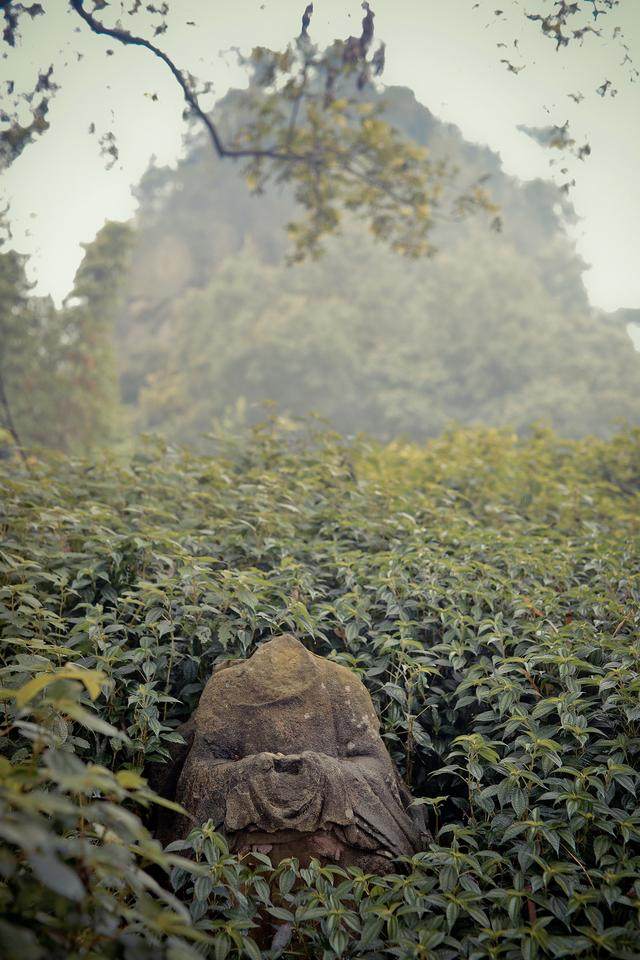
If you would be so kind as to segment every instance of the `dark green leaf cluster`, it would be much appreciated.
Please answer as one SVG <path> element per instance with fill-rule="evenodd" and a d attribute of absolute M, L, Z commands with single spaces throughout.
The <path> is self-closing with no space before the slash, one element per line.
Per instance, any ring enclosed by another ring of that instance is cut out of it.
<path fill-rule="evenodd" d="M 636 430 L 607 441 L 565 441 L 543 431 L 523 440 L 501 430 L 455 431 L 424 446 L 348 444 L 336 436 L 268 423 L 243 440 L 218 439 L 215 456 L 198 456 L 151 441 L 126 464 L 109 455 L 92 462 L 50 458 L 33 464 L 31 476 L 9 463 L 0 480 L 0 625 L 2 664 L 0 921 L 3 955 L 27 957 L 333 957 L 533 960 L 546 957 L 635 958 L 640 954 L 639 657 L 638 649 L 640 436 Z M 359 674 L 373 695 L 387 745 L 429 820 L 432 840 L 388 878 L 285 862 L 275 869 L 260 855 L 237 860 L 211 824 L 195 825 L 189 838 L 163 852 L 153 837 L 155 796 L 144 781 L 165 763 L 179 723 L 190 714 L 216 661 L 250 654 L 261 639 L 292 630 L 316 652 L 335 658 Z"/>

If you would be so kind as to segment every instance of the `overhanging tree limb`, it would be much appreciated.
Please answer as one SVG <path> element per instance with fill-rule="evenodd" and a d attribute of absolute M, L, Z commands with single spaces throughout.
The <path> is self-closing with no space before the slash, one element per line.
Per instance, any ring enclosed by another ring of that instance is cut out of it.
<path fill-rule="evenodd" d="M 257 47 L 249 60 L 255 68 L 254 83 L 248 94 L 249 116 L 239 137 L 227 141 L 212 116 L 201 106 L 197 81 L 151 40 L 125 29 L 120 22 L 108 27 L 95 13 L 109 4 L 90 4 L 88 0 L 68 0 L 68 8 L 94 36 L 107 38 L 119 45 L 144 50 L 168 70 L 181 91 L 188 111 L 202 125 L 217 157 L 247 161 L 245 176 L 252 191 L 261 192 L 269 181 L 289 184 L 305 216 L 287 227 L 294 246 L 292 260 L 320 253 L 322 240 L 338 231 L 344 213 L 367 220 L 373 233 L 397 251 L 414 257 L 433 249 L 428 236 L 434 225 L 442 189 L 455 179 L 454 172 L 443 164 L 431 162 L 426 149 L 416 147 L 383 119 L 381 107 L 365 101 L 361 91 L 382 71 L 384 44 L 373 55 L 374 12 L 365 0 L 361 34 L 336 41 L 320 52 L 307 34 L 313 6 L 308 4 L 302 17 L 302 30 L 294 44 L 279 52 Z M 477 207 L 494 212 L 487 195 L 476 190 L 473 197 Z M 52 89 L 48 71 L 41 83 L 47 90 Z M 42 8 L 37 3 L 23 13 Z"/>
<path fill-rule="evenodd" d="M 293 162 L 308 162 L 311 155 L 280 151 L 274 148 L 232 148 L 225 145 L 211 117 L 202 109 L 194 92 L 182 72 L 168 55 L 149 40 L 132 34 L 120 28 L 105 26 L 91 13 L 84 8 L 84 0 L 69 0 L 71 7 L 87 25 L 94 34 L 108 37 L 126 46 L 135 46 L 144 48 L 163 63 L 168 68 L 181 89 L 186 102 L 193 113 L 205 127 L 216 152 L 220 158 L 236 158 L 269 159 Z"/>

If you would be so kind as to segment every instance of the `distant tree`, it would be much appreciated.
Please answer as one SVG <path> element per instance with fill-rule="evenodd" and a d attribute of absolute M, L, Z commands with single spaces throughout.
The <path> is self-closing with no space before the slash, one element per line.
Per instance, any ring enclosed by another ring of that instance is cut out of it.
<path fill-rule="evenodd" d="M 29 343 L 36 320 L 30 299 L 30 285 L 27 280 L 24 267 L 25 258 L 13 251 L 0 250 L 0 419 L 7 438 L 10 437 L 20 454 L 25 457 L 24 447 L 19 433 L 13 401 L 13 392 L 25 394 L 25 366 L 32 363 L 33 345 Z M 6 441 L 0 434 L 0 450 L 7 451 Z"/>
<path fill-rule="evenodd" d="M 131 228 L 127 223 L 107 222 L 93 242 L 84 246 L 86 252 L 77 272 L 72 292 L 65 301 L 60 316 L 62 338 L 59 377 L 62 388 L 61 417 L 67 428 L 66 446 L 78 445 L 85 450 L 115 442 L 119 439 L 123 428 L 119 415 L 119 392 L 114 347 L 114 323 L 120 307 L 131 247 Z"/>
<path fill-rule="evenodd" d="M 87 245 L 87 253 L 78 271 L 73 292 L 60 310 L 56 310 L 50 298 L 35 297 L 26 278 L 24 258 L 12 251 L 0 252 L 0 421 L 20 453 L 39 445 L 66 450 L 84 451 L 116 441 L 121 427 L 119 393 L 113 346 L 113 326 L 127 263 L 130 229 L 127 225 L 111 223 L 105 226 L 92 244 Z"/>
<path fill-rule="evenodd" d="M 297 416 L 319 413 L 345 434 L 365 431 L 387 441 L 402 434 L 418 439 L 439 434 L 449 423 L 507 425 L 523 431 L 539 419 L 551 424 L 564 436 L 610 433 L 619 419 L 640 423 L 640 359 L 623 328 L 606 325 L 597 312 L 580 303 L 568 305 L 548 287 L 544 265 L 519 252 L 510 239 L 473 230 L 451 242 L 433 262 L 433 268 L 391 257 L 353 227 L 346 237 L 332 242 L 323 260 L 290 271 L 280 264 L 265 264 L 250 246 L 221 265 L 204 288 L 192 288 L 176 299 L 164 325 L 152 369 L 139 390 L 137 408 L 131 409 L 139 429 L 163 432 L 176 439 L 196 441 L 221 418 L 252 422 L 265 416 L 261 401 L 271 399 L 280 413 Z M 359 281 L 365 262 L 366 282 Z"/>

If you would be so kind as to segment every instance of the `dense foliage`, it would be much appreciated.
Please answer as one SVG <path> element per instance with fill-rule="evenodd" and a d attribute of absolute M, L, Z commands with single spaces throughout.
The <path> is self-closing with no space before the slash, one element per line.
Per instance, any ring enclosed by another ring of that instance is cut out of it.
<path fill-rule="evenodd" d="M 564 441 L 541 431 L 526 441 L 496 430 L 458 431 L 424 446 L 347 444 L 337 437 L 266 425 L 242 441 L 218 440 L 215 456 L 198 456 L 151 441 L 126 464 L 109 455 L 92 462 L 59 458 L 4 465 L 0 486 L 0 617 L 4 716 L 0 770 L 0 942 L 4 957 L 186 958 L 251 956 L 481 958 L 636 958 L 640 952 L 639 668 L 638 623 L 640 436 L 636 431 L 607 441 Z M 361 676 L 373 695 L 389 749 L 428 814 L 433 837 L 423 851 L 386 878 L 286 862 L 274 871 L 263 854 L 237 861 L 209 824 L 195 826 L 189 841 L 165 853 L 153 838 L 153 795 L 143 780 L 165 761 L 176 725 L 190 713 L 216 660 L 249 654 L 260 641 L 282 630 L 294 630 L 314 651 L 337 658 Z"/>

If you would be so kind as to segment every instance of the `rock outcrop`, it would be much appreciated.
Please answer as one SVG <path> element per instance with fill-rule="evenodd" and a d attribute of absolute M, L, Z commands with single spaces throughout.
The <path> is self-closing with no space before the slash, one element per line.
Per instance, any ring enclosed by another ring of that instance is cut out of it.
<path fill-rule="evenodd" d="M 293 636 L 285 635 L 262 644 L 253 656 L 214 673 L 205 688 L 197 710 L 182 730 L 186 743 L 169 776 L 164 791 L 183 806 L 198 824 L 211 819 L 237 851 L 259 850 L 268 853 L 274 862 L 288 856 L 354 865 L 379 872 L 389 869 L 393 857 L 413 854 L 419 847 L 422 827 L 419 814 L 411 816 L 407 809 L 411 800 L 380 737 L 379 722 L 369 694 L 357 676 L 341 665 L 311 653 Z M 186 834 L 192 825 L 186 818 L 173 816 L 165 818 L 159 833 L 165 842 Z"/>

